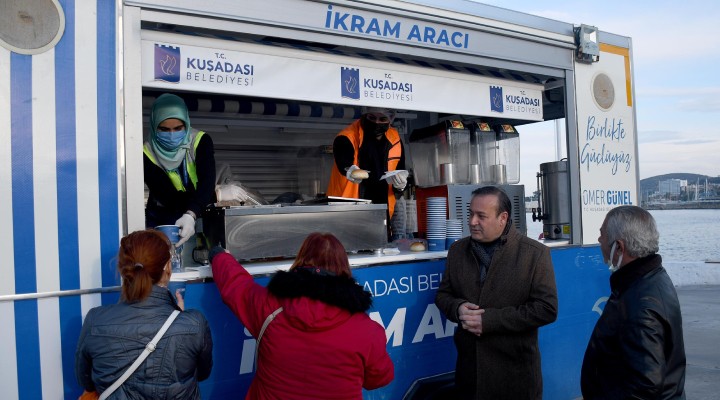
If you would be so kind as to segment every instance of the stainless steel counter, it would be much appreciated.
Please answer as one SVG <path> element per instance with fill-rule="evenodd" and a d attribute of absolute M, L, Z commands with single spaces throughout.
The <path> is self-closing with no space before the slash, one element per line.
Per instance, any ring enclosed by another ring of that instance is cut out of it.
<path fill-rule="evenodd" d="M 250 260 L 283 257 L 294 257 L 307 235 L 313 232 L 330 232 L 338 238 L 348 252 L 381 249 L 387 244 L 387 206 L 383 204 L 338 204 L 334 205 L 310 205 L 234 207 L 213 209 L 203 215 L 203 232 L 210 242 L 210 247 L 219 243 L 239 260 Z"/>
<path fill-rule="evenodd" d="M 408 251 L 390 255 L 384 254 L 350 254 L 349 257 L 351 268 L 359 268 L 376 265 L 427 260 L 433 260 L 442 259 L 447 257 L 447 251 L 419 252 L 412 252 Z M 295 259 L 286 259 L 284 260 L 241 263 L 251 275 L 262 275 L 271 274 L 279 270 L 288 270 Z M 186 269 L 186 272 L 172 274 L 171 281 L 187 281 L 212 277 L 212 272 L 209 266 L 202 267 L 191 267 Z"/>

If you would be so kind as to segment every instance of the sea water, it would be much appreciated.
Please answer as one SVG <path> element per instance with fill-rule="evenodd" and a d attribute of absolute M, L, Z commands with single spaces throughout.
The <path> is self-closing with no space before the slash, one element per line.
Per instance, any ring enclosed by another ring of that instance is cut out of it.
<path fill-rule="evenodd" d="M 690 210 L 651 210 L 650 212 L 655 219 L 660 235 L 660 248 L 659 253 L 663 258 L 663 262 L 704 262 L 708 260 L 715 261 L 720 260 L 720 209 L 694 209 Z M 527 213 L 528 238 L 537 238 L 542 231 L 542 223 L 538 221 L 532 222 L 532 213 Z M 594 242 L 599 234 L 599 230 L 597 236 L 593 237 L 591 242 Z"/>

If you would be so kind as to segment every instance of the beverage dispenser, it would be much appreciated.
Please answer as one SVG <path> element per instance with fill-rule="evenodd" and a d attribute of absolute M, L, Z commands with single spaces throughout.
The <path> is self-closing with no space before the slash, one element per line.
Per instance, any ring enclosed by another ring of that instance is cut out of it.
<path fill-rule="evenodd" d="M 499 184 L 517 184 L 520 180 L 520 143 L 519 134 L 513 125 L 506 124 L 502 124 L 495 127 L 497 144 L 495 162 L 491 167 L 491 175 L 494 183 Z"/>
<path fill-rule="evenodd" d="M 494 182 L 491 172 L 491 165 L 495 164 L 497 149 L 495 132 L 489 124 L 484 122 L 479 122 L 471 125 L 470 134 L 470 167 L 469 165 L 470 181 L 473 184 L 486 184 Z"/>
<path fill-rule="evenodd" d="M 414 176 L 416 185 L 422 187 L 429 187 L 452 184 L 470 184 L 469 170 L 470 148 L 470 136 L 469 131 L 462 122 L 448 120 L 432 126 L 414 130 L 409 137 L 409 143 Z"/>
<path fill-rule="evenodd" d="M 537 209 L 533 209 L 532 217 L 534 221 L 538 220 L 543 221 L 543 237 L 546 239 L 570 239 L 571 235 L 569 195 L 568 194 L 569 187 L 568 180 L 568 164 L 566 159 L 561 161 L 551 162 L 540 164 L 540 171 L 537 175 L 538 183 L 538 188 L 541 192 L 538 207 Z"/>

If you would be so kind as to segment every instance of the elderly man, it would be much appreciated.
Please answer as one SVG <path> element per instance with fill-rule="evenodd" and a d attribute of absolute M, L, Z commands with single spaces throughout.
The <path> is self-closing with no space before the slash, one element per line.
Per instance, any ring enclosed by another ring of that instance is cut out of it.
<path fill-rule="evenodd" d="M 459 240 L 449 249 L 446 267 L 434 302 L 448 319 L 459 324 L 454 338 L 458 353 L 455 375 L 457 399 L 542 399 L 542 380 L 540 356 L 538 344 L 538 328 L 556 320 L 558 303 L 554 273 L 549 249 L 544 245 L 523 235 L 511 225 L 511 203 L 507 195 L 499 188 L 488 186 L 474 190 L 470 206 L 470 237 Z"/>
<path fill-rule="evenodd" d="M 389 218 L 393 215 L 396 199 L 405 189 L 407 181 L 407 172 L 396 174 L 384 180 L 379 179 L 385 172 L 405 169 L 405 156 L 403 146 L 398 131 L 390 125 L 395 118 L 395 111 L 383 108 L 363 108 L 361 118 L 355 121 L 340 132 L 333 141 L 333 152 L 336 166 L 332 170 L 327 191 L 327 196 L 336 196 L 367 199 L 375 203 L 388 205 Z M 358 170 L 368 171 L 367 178 L 357 174 Z"/>
<path fill-rule="evenodd" d="M 581 381 L 582 395 L 586 399 L 685 399 L 684 386 L 686 362 L 684 347 L 681 312 L 675 288 L 664 268 L 658 250 L 659 234 L 654 220 L 651 214 L 637 206 L 620 206 L 609 211 L 600 229 L 599 242 L 604 259 L 612 272 L 610 278 L 611 294 L 595 327 L 586 350 L 582 368 Z"/>

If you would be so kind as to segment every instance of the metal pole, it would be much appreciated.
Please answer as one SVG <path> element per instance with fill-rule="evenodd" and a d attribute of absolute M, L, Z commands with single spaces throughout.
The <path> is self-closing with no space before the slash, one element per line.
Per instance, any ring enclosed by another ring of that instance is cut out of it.
<path fill-rule="evenodd" d="M 4 302 L 24 300 L 57 297 L 72 296 L 90 294 L 113 292 L 120 290 L 121 286 L 114 286 L 112 287 L 90 289 L 82 289 L 70 290 L 56 291 L 37 293 L 32 293 L 9 295 L 4 295 L 0 296 L 0 303 Z"/>

